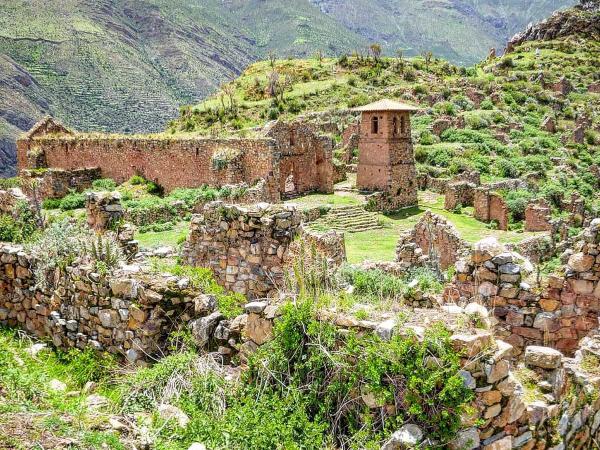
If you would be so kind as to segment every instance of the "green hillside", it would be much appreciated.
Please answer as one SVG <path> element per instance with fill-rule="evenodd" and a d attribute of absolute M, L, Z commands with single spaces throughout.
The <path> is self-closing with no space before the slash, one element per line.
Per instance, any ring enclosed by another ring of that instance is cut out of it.
<path fill-rule="evenodd" d="M 529 176 L 537 181 L 540 193 L 548 198 L 559 211 L 561 199 L 576 191 L 584 196 L 590 208 L 599 208 L 597 166 L 600 162 L 600 95 L 588 92 L 588 87 L 599 80 L 600 42 L 580 34 L 552 41 L 527 41 L 507 56 L 483 63 L 471 69 L 460 68 L 440 59 L 426 60 L 420 57 L 411 59 L 343 57 L 337 59 L 279 60 L 273 69 L 268 61 L 254 64 L 232 84 L 235 88 L 233 109 L 227 96 L 217 95 L 196 106 L 184 109 L 181 117 L 170 125 L 170 133 L 252 133 L 252 128 L 272 119 L 289 119 L 312 111 L 341 110 L 384 98 L 391 98 L 420 105 L 424 110 L 413 119 L 416 156 L 420 171 L 440 177 L 449 177 L 467 169 L 477 169 L 488 180 Z M 430 131 L 432 123 L 442 117 L 464 122 L 464 127 L 452 127 L 437 137 Z M 573 91 L 564 97 L 547 86 L 564 76 L 573 84 Z M 283 97 L 273 98 L 268 95 L 268 82 L 274 70 L 278 75 L 280 89 L 285 89 Z M 583 143 L 575 143 L 573 136 L 574 128 L 587 118 Z M 556 121 L 558 130 L 554 133 L 543 130 L 541 124 L 547 116 Z M 513 203 L 524 204 L 517 196 L 532 196 L 525 192 L 506 193 Z M 600 13 L 582 13 L 581 17 L 594 23 Z M 542 86 L 540 74 L 547 85 Z"/>
<path fill-rule="evenodd" d="M 144 132 L 161 130 L 169 119 L 176 117 L 181 104 L 196 102 L 215 91 L 222 82 L 234 78 L 251 62 L 266 58 L 271 50 L 282 56 L 308 57 L 319 50 L 331 56 L 356 50 L 364 52 L 372 41 L 381 41 L 384 52 L 391 55 L 400 47 L 412 53 L 430 50 L 457 63 L 475 62 L 486 54 L 490 46 L 502 46 L 513 29 L 519 29 L 529 18 L 542 18 L 552 9 L 568 5 L 572 0 L 526 2 L 514 0 L 496 7 L 488 0 L 471 4 L 460 1 L 436 2 L 433 8 L 428 1 L 352 0 L 344 3 L 346 7 L 330 9 L 332 2 L 264 0 L 214 0 L 181 2 L 172 0 L 63 0 L 48 2 L 37 0 L 12 0 L 3 3 L 0 13 L 0 130 L 0 175 L 14 173 L 14 142 L 20 131 L 26 130 L 44 114 L 50 113 L 69 125 L 82 130 L 104 130 L 124 132 Z"/>

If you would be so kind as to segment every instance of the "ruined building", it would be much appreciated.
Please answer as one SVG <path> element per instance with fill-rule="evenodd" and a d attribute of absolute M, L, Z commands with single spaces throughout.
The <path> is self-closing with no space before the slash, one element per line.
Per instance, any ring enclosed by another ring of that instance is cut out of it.
<path fill-rule="evenodd" d="M 359 152 L 359 162 L 357 170 L 357 188 L 366 191 L 380 193 L 374 199 L 378 204 L 375 209 L 392 210 L 416 205 L 418 201 L 415 162 L 411 134 L 410 114 L 418 110 L 415 107 L 390 100 L 383 100 L 354 109 L 362 114 L 360 129 Z"/>
<path fill-rule="evenodd" d="M 297 123 L 285 124 L 277 122 L 268 126 L 258 138 L 218 138 L 163 136 L 147 136 L 137 137 L 95 133 L 87 134 L 73 132 L 48 117 L 37 124 L 17 142 L 17 155 L 19 172 L 29 169 L 55 168 L 70 171 L 85 168 L 98 168 L 102 176 L 122 182 L 135 175 L 140 175 L 170 191 L 177 188 L 192 188 L 207 185 L 218 187 L 225 185 L 245 184 L 252 186 L 264 180 L 266 184 L 266 197 L 261 200 L 277 202 L 283 197 L 303 194 L 316 191 L 328 193 L 333 191 L 332 175 L 333 171 L 332 158 L 333 144 L 331 138 L 316 134 L 310 128 Z"/>

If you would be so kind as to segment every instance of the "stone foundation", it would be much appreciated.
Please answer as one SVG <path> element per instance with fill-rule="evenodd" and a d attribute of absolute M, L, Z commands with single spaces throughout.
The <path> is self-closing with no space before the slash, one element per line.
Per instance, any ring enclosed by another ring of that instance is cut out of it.
<path fill-rule="evenodd" d="M 92 229 L 96 231 L 101 232 L 108 230 L 116 230 L 123 218 L 123 208 L 121 205 L 121 195 L 117 192 L 92 192 L 87 194 L 86 201 L 87 224 Z"/>

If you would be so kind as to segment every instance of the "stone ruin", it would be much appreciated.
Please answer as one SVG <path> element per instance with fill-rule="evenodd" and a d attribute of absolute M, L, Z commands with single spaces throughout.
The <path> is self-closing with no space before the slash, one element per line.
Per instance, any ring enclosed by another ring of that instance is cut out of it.
<path fill-rule="evenodd" d="M 44 169 L 22 170 L 19 174 L 23 181 L 23 189 L 26 194 L 31 197 L 36 196 L 39 200 L 50 199 L 59 199 L 64 197 L 72 191 L 81 192 L 92 187 L 93 181 L 101 178 L 101 170 L 98 168 L 85 168 L 69 170 L 49 168 L 51 169 Z"/>
<path fill-rule="evenodd" d="M 207 267 L 213 270 L 217 282 L 228 290 L 240 293 L 252 299 L 272 297 L 285 287 L 285 268 L 291 264 L 294 255 L 299 255 L 298 240 L 307 246 L 309 255 L 313 250 L 324 256 L 329 265 L 340 265 L 346 258 L 343 235 L 333 232 L 323 234 L 306 230 L 301 226 L 302 216 L 293 205 L 274 205 L 262 203 L 247 207 L 225 204 L 221 202 L 211 202 L 205 206 L 201 214 L 195 215 L 192 221 L 191 232 L 184 249 L 184 260 L 187 264 L 198 267 Z"/>
<path fill-rule="evenodd" d="M 461 260 L 456 264 L 457 276 L 453 287 L 449 288 L 447 294 L 455 297 L 476 298 L 488 307 L 497 320 L 495 334 L 510 343 L 520 352 L 528 345 L 547 345 L 555 348 L 570 356 L 578 347 L 581 340 L 598 327 L 598 314 L 600 310 L 600 289 L 597 285 L 600 278 L 600 264 L 596 260 L 600 250 L 600 220 L 594 220 L 575 245 L 563 275 L 551 275 L 541 290 L 535 288 L 530 276 L 535 269 L 529 262 L 510 252 L 491 238 L 477 244 L 470 258 Z"/>
<path fill-rule="evenodd" d="M 398 241 L 396 253 L 396 261 L 402 263 L 405 267 L 418 266 L 433 266 L 439 269 L 444 270 L 454 265 L 459 258 L 470 252 L 470 245 L 460 237 L 458 232 L 452 224 L 442 217 L 427 211 L 414 228 L 403 233 Z"/>
<path fill-rule="evenodd" d="M 554 226 L 550 223 L 551 215 L 551 208 L 547 201 L 543 199 L 539 199 L 528 204 L 525 211 L 525 222 L 524 229 L 528 232 L 535 232 L 552 231 Z"/>
<path fill-rule="evenodd" d="M 86 195 L 86 201 L 87 223 L 90 228 L 96 231 L 116 230 L 119 226 L 123 218 L 124 214 L 123 208 L 121 204 L 121 195 L 117 192 L 91 192 Z"/>
<path fill-rule="evenodd" d="M 509 215 L 508 208 L 503 198 L 496 192 L 495 192 L 488 187 L 482 187 L 475 190 L 473 204 L 474 202 L 474 216 L 477 220 L 488 223 L 496 221 L 498 230 L 508 231 Z"/>
<path fill-rule="evenodd" d="M 205 206 L 203 212 L 193 218 L 189 237 L 184 249 L 184 260 L 188 265 L 211 268 L 217 280 L 226 289 L 256 298 L 264 298 L 274 295 L 277 287 L 283 284 L 283 261 L 290 244 L 298 234 L 302 218 L 293 206 L 259 204 L 246 208 L 214 201 Z"/>

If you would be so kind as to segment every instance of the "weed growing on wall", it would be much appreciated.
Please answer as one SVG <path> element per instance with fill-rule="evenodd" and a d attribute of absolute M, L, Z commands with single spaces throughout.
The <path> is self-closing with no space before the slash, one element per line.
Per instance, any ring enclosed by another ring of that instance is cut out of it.
<path fill-rule="evenodd" d="M 234 318 L 243 313 L 243 306 L 246 302 L 246 298 L 243 295 L 232 292 L 228 293 L 217 283 L 211 270 L 207 268 L 199 268 L 186 265 L 167 263 L 159 259 L 152 259 L 152 268 L 157 272 L 174 274 L 176 276 L 189 278 L 192 285 L 200 290 L 204 293 L 216 295 L 218 308 L 222 315 L 227 318 Z"/>

